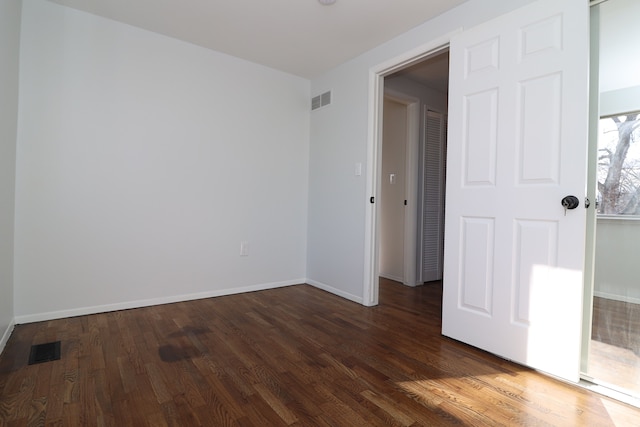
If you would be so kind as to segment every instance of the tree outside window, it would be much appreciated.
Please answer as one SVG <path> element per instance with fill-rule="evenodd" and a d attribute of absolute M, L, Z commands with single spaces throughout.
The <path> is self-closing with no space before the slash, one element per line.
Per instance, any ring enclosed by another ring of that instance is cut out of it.
<path fill-rule="evenodd" d="M 640 144 L 636 141 L 640 140 L 640 112 L 631 113 L 601 118 L 598 145 L 598 213 L 608 215 L 640 215 Z"/>

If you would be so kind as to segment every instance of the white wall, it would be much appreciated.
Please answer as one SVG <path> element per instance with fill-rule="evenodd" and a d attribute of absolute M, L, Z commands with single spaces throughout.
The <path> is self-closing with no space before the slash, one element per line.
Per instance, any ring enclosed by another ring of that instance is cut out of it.
<path fill-rule="evenodd" d="M 309 132 L 309 81 L 202 48 L 42 0 L 25 0 L 22 18 L 20 90 L 20 118 L 17 153 L 15 253 L 15 309 L 17 322 L 28 321 L 297 283 L 305 279 Z M 240 241 L 249 241 L 249 257 L 239 257 Z"/>
<path fill-rule="evenodd" d="M 600 116 L 606 116 L 640 110 L 640 57 L 640 46 L 637 42 L 640 38 L 640 28 L 637 24 L 637 18 L 640 14 L 640 3 L 636 0 L 610 0 L 598 6 L 600 19 L 599 26 L 599 76 L 600 98 Z"/>
<path fill-rule="evenodd" d="M 14 206 L 15 192 L 16 135 L 18 116 L 18 96 L 19 48 L 21 0 L 1 0 L 0 5 L 0 70 L 0 352 L 4 347 L 12 329 L 14 313 L 13 302 L 14 298 L 13 285 Z"/>
<path fill-rule="evenodd" d="M 332 88 L 333 104 L 311 114 L 310 176 L 309 189 L 309 235 L 307 276 L 312 284 L 359 302 L 363 301 L 365 253 L 365 217 L 367 209 L 374 209 L 368 200 L 371 194 L 367 194 L 366 169 L 371 167 L 367 162 L 369 90 L 369 73 L 371 69 L 440 38 L 462 27 L 469 27 L 527 4 L 532 0 L 470 0 L 462 5 L 427 22 L 366 53 L 347 62 L 312 81 L 312 93 L 319 93 Z M 358 161 L 365 165 L 362 176 L 354 176 L 354 165 Z"/>
<path fill-rule="evenodd" d="M 595 296 L 640 304 L 640 283 L 638 279 L 640 275 L 640 265 L 638 261 L 638 243 L 640 239 L 640 220 L 631 218 L 605 218 L 601 217 L 597 219 L 596 234 L 596 257 L 594 287 Z"/>
<path fill-rule="evenodd" d="M 600 11 L 600 62 L 599 83 L 601 92 L 607 92 L 629 87 L 640 86 L 640 45 L 637 41 L 640 39 L 640 28 L 637 24 L 638 16 L 640 16 L 640 2 L 636 0 L 610 0 L 599 5 Z"/>

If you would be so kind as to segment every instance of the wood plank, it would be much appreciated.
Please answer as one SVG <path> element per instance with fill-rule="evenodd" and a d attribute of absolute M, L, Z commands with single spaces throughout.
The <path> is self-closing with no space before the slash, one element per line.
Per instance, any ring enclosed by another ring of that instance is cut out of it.
<path fill-rule="evenodd" d="M 0 358 L 0 425 L 159 425 L 279 426 L 486 425 L 585 425 L 614 426 L 637 425 L 640 410 L 572 385 L 561 382 L 440 335 L 442 289 L 438 283 L 411 288 L 382 279 L 379 306 L 367 308 L 306 285 L 101 314 L 17 326 Z M 62 360 L 31 366 L 26 365 L 31 344 L 62 339 Z"/>

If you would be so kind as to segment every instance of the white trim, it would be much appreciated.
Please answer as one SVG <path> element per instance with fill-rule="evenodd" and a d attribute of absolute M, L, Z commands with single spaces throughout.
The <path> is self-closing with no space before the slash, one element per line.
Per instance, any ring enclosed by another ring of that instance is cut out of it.
<path fill-rule="evenodd" d="M 382 104 L 384 96 L 383 89 L 385 76 L 418 62 L 425 58 L 436 54 L 448 48 L 450 42 L 453 37 L 463 31 L 459 28 L 411 50 L 371 68 L 369 74 L 368 126 L 367 153 L 366 199 L 367 205 L 365 219 L 364 254 L 363 297 L 362 305 L 373 306 L 378 304 L 379 282 L 377 278 L 379 271 L 378 263 L 379 243 L 378 235 L 379 229 L 377 208 L 376 204 L 369 206 L 369 198 L 374 197 L 379 201 L 381 158 L 380 154 L 381 146 Z"/>
<path fill-rule="evenodd" d="M 629 221 L 634 222 L 640 221 L 640 216 L 636 215 L 625 215 L 619 214 L 621 215 L 609 214 L 597 214 L 596 219 L 598 222 L 603 221 L 609 221 L 614 222 L 619 221 L 623 222 L 624 221 Z"/>
<path fill-rule="evenodd" d="M 640 408 L 640 398 L 630 395 L 626 390 L 622 391 L 615 386 L 605 382 L 601 382 L 584 374 L 577 385 L 580 387 L 616 400 L 635 407 Z M 574 384 L 573 382 L 568 384 Z"/>
<path fill-rule="evenodd" d="M 589 85 L 589 105 L 587 182 L 586 195 L 592 201 L 593 209 L 587 209 L 586 217 L 585 240 L 584 288 L 583 297 L 583 318 L 581 344 L 582 348 L 581 355 L 581 371 L 586 372 L 588 367 L 592 331 L 593 303 L 595 280 L 595 243 L 597 220 L 597 215 L 595 207 L 596 196 L 597 168 L 598 146 L 597 148 L 599 117 L 599 66 L 597 58 L 599 57 L 599 8 L 590 9 L 590 44 Z"/>
<path fill-rule="evenodd" d="M 459 28 L 454 30 L 413 49 L 375 66 L 369 71 L 378 77 L 383 77 L 415 64 L 429 57 L 434 56 L 443 51 L 447 50 L 451 39 L 456 35 L 462 32 L 464 28 Z M 370 104 L 372 100 L 370 97 Z"/>
<path fill-rule="evenodd" d="M 364 257 L 363 293 L 362 304 L 366 306 L 374 306 L 378 304 L 378 297 L 379 281 L 377 275 L 379 271 L 378 263 L 379 249 L 379 238 L 376 203 L 370 204 L 369 198 L 374 197 L 379 201 L 380 195 L 378 190 L 380 186 L 378 173 L 381 145 L 377 142 L 381 137 L 382 118 L 380 113 L 382 109 L 379 104 L 383 102 L 383 80 L 381 74 L 370 70 L 369 75 L 369 97 L 368 116 L 369 127 L 367 145 L 367 163 L 366 186 L 366 202 L 369 206 L 365 210 Z"/>
<path fill-rule="evenodd" d="M 305 278 L 293 280 L 261 284 L 242 287 L 219 290 L 190 294 L 179 295 L 118 303 L 72 309 L 20 316 L 16 316 L 15 323 L 20 324 L 36 322 L 100 313 L 137 308 L 201 299 L 265 290 L 307 283 Z"/>
<path fill-rule="evenodd" d="M 593 296 L 606 299 L 635 304 L 640 304 L 640 298 L 631 297 L 627 296 L 608 293 L 607 292 L 595 291 Z"/>
<path fill-rule="evenodd" d="M 15 320 L 12 320 L 9 324 L 7 328 L 4 332 L 1 339 L 0 340 L 0 353 L 1 355 L 4 350 L 6 345 L 12 333 L 15 326 Z"/>
<path fill-rule="evenodd" d="M 341 290 L 325 284 L 314 280 L 307 279 L 306 283 L 312 286 L 343 298 L 359 304 L 363 304 L 363 299 L 355 295 L 345 292 Z"/>
<path fill-rule="evenodd" d="M 403 282 L 403 279 L 400 277 L 395 276 L 387 274 L 380 273 L 379 276 L 379 277 L 383 278 L 397 282 L 402 283 L 408 286 L 410 286 Z"/>

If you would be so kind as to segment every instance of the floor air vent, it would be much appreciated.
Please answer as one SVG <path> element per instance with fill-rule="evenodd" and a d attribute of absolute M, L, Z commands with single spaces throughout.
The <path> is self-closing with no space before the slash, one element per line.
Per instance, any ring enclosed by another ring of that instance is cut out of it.
<path fill-rule="evenodd" d="M 61 342 L 57 340 L 56 342 L 34 345 L 31 348 L 29 359 L 29 365 L 47 362 L 61 359 L 60 358 L 60 352 Z"/>
<path fill-rule="evenodd" d="M 331 91 L 326 91 L 328 92 L 323 93 L 312 98 L 311 106 L 312 110 L 315 110 L 321 108 L 330 104 L 331 102 Z"/>

